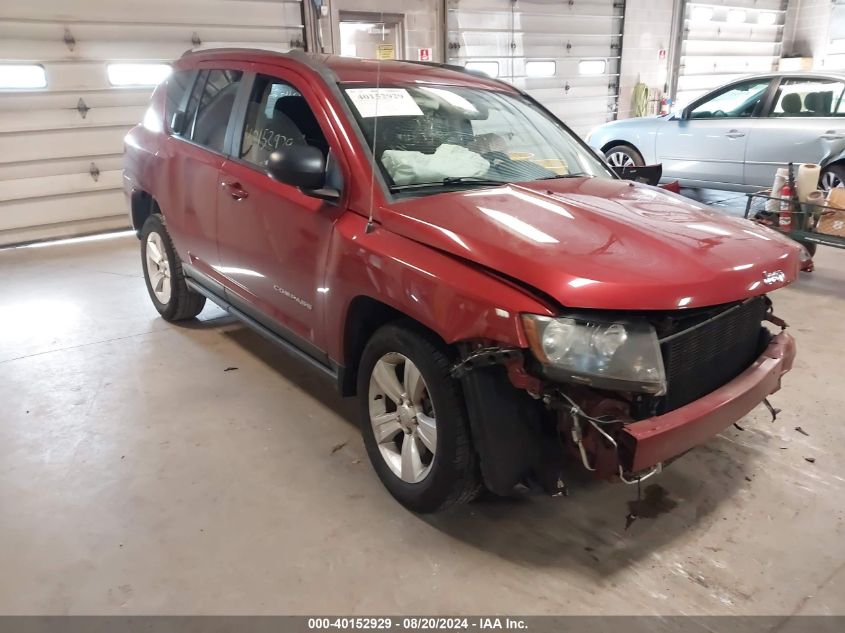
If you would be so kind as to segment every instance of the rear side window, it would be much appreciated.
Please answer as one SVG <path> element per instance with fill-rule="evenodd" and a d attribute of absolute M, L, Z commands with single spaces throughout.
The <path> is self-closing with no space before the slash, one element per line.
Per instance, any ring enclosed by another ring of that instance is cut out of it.
<path fill-rule="evenodd" d="M 770 116 L 777 117 L 818 117 L 841 116 L 840 104 L 845 83 L 834 79 L 814 78 L 805 79 L 787 79 L 782 81 L 776 95 L 774 107 Z"/>
<path fill-rule="evenodd" d="M 189 88 L 194 75 L 194 71 L 176 71 L 167 79 L 166 106 L 166 119 L 172 131 L 176 134 L 181 134 L 183 129 L 179 129 L 184 123 L 184 119 L 180 120 L 175 116 L 184 106 L 184 99 L 186 92 Z"/>
<path fill-rule="evenodd" d="M 233 70 L 212 70 L 201 72 L 193 90 L 186 109 L 186 129 L 185 136 L 197 143 L 219 152 L 223 151 L 227 127 L 234 104 L 239 84 L 242 77 L 242 72 Z"/>

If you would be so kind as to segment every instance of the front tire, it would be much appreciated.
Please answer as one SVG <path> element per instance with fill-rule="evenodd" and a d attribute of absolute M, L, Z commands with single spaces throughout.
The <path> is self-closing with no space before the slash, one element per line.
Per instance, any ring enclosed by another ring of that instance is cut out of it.
<path fill-rule="evenodd" d="M 163 220 L 161 214 L 152 214 L 144 223 L 141 233 L 141 256 L 144 275 L 149 295 L 156 309 L 165 320 L 172 322 L 194 318 L 201 312 L 205 304 L 205 297 L 193 291 L 187 286 L 181 264 Z"/>
<path fill-rule="evenodd" d="M 823 191 L 828 191 L 834 188 L 840 188 L 845 187 L 845 166 L 839 164 L 835 164 L 829 166 L 822 170 L 819 181 L 819 188 Z"/>
<path fill-rule="evenodd" d="M 357 387 L 364 443 L 375 471 L 389 492 L 408 509 L 421 513 L 436 512 L 456 503 L 467 502 L 475 498 L 481 490 L 478 462 L 471 440 L 468 420 L 460 385 L 450 374 L 451 363 L 445 347 L 434 337 L 408 324 L 389 324 L 376 332 L 365 347 L 359 367 Z"/>
<path fill-rule="evenodd" d="M 604 154 L 609 165 L 614 168 L 641 167 L 646 164 L 641 154 L 632 146 L 625 144 L 617 144 L 605 149 Z"/>

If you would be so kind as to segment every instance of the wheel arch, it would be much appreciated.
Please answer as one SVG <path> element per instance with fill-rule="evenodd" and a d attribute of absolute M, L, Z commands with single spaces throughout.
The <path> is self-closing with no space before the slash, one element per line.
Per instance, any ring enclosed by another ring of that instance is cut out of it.
<path fill-rule="evenodd" d="M 621 145 L 629 147 L 633 149 L 642 155 L 642 153 L 636 145 L 627 140 L 614 140 L 608 142 L 601 146 L 602 153 L 606 153 L 610 148 Z"/>
<path fill-rule="evenodd" d="M 827 169 L 834 166 L 839 167 L 845 168 L 845 149 L 843 151 L 833 156 L 828 160 L 822 162 L 821 166 L 822 170 Z"/>
<path fill-rule="evenodd" d="M 139 237 L 144 224 L 149 216 L 160 211 L 158 204 L 153 196 L 146 191 L 138 189 L 132 192 L 131 197 L 131 219 L 133 228 Z"/>
<path fill-rule="evenodd" d="M 368 295 L 358 295 L 351 300 L 346 313 L 343 331 L 343 369 L 338 382 L 342 396 L 352 396 L 356 394 L 357 375 L 361 356 L 367 343 L 377 330 L 388 324 L 400 322 L 432 339 L 448 350 L 449 346 L 435 331 L 398 309 Z"/>

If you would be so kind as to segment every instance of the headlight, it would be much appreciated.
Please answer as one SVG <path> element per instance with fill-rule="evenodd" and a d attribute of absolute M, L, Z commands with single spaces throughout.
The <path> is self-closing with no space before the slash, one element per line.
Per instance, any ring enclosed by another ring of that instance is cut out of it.
<path fill-rule="evenodd" d="M 552 318 L 538 315 L 523 314 L 522 318 L 531 350 L 551 378 L 613 390 L 643 392 L 660 395 L 666 392 L 666 379 L 658 340 L 653 327 L 645 321 L 621 321 L 615 322 L 569 317 Z"/>

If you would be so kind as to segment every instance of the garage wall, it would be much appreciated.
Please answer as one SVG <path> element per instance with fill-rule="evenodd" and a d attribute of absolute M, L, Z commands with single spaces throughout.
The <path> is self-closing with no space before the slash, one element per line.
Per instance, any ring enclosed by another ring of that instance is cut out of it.
<path fill-rule="evenodd" d="M 830 70 L 838 70 L 845 69 L 845 0 L 835 0 L 830 10 L 830 20 L 825 41 L 825 51 L 819 63 L 814 64 L 816 68 Z"/>
<path fill-rule="evenodd" d="M 0 92 L 0 240 L 0 245 L 127 226 L 127 217 L 121 187 L 122 139 L 128 129 L 141 120 L 151 87 L 111 87 L 107 78 L 107 63 L 115 61 L 170 61 L 192 47 L 241 44 L 292 47 L 303 47 L 302 8 L 299 0 L 129 0 L 42 0 L 38 2 L 3 2 L 0 6 L 0 63 L 39 63 L 46 69 L 46 89 Z"/>
<path fill-rule="evenodd" d="M 645 83 L 649 88 L 651 99 L 657 98 L 668 90 L 669 53 L 673 38 L 673 16 L 678 0 L 627 0 L 625 8 L 624 30 L 623 39 L 624 44 L 620 70 L 619 118 L 627 118 L 631 116 L 632 93 L 635 85 L 639 82 Z M 666 53 L 663 57 L 659 56 L 661 50 Z"/>
<path fill-rule="evenodd" d="M 805 57 L 817 60 L 815 64 L 820 66 L 825 54 L 832 9 L 832 0 L 791 0 L 787 11 L 784 41 L 784 55 Z"/>
<path fill-rule="evenodd" d="M 580 134 L 584 135 L 597 125 L 615 119 L 618 109 L 619 79 L 625 4 L 622 0 L 574 0 L 567 2 L 552 0 L 447 0 L 447 61 L 459 65 L 478 62 L 498 63 L 498 77 L 526 90 Z M 554 74 L 544 77 L 529 77 L 526 64 L 537 61 L 555 62 Z M 580 61 L 602 61 L 606 64 L 603 73 L 584 74 L 578 70 Z"/>
<path fill-rule="evenodd" d="M 791 0 L 787 13 L 787 25 L 784 46 L 786 54 L 810 60 L 808 65 L 817 70 L 840 70 L 845 68 L 845 0 Z"/>
<path fill-rule="evenodd" d="M 724 0 L 692 1 L 688 0 L 685 4 L 675 102 L 681 106 L 712 89 L 742 76 L 776 70 L 783 49 L 784 29 L 787 4 L 786 0 Z M 769 18 L 773 23 L 765 23 L 764 18 Z"/>
<path fill-rule="evenodd" d="M 332 49 L 335 53 L 340 54 L 339 17 L 340 11 L 361 12 L 369 12 L 378 15 L 381 11 L 404 15 L 404 49 L 402 59 L 417 60 L 419 48 L 432 48 L 433 61 L 443 61 L 442 0 L 331 0 L 330 5 L 333 45 Z"/>

